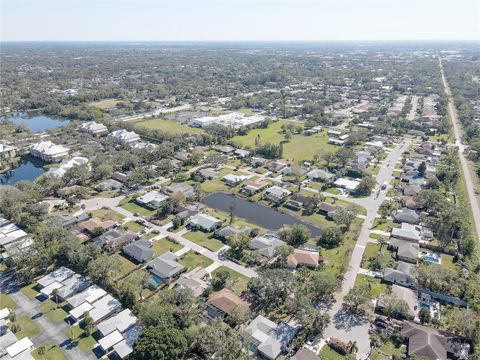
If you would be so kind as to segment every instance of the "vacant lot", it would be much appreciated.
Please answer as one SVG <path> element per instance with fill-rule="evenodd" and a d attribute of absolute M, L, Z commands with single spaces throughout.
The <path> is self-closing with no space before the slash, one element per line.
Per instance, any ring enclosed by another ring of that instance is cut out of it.
<path fill-rule="evenodd" d="M 106 109 L 114 107 L 119 101 L 115 99 L 105 99 L 100 101 L 92 102 L 88 103 L 88 105 L 96 107 L 103 110 L 104 109 Z"/>
<path fill-rule="evenodd" d="M 302 134 L 293 135 L 289 142 L 283 143 L 283 157 L 289 160 L 312 160 L 314 155 L 320 150 L 333 151 L 337 150 L 334 146 L 327 144 L 328 140 L 328 136 L 326 134 L 326 129 L 321 132 L 311 136 L 305 136 Z M 271 143 L 278 144 L 284 140 L 284 136 L 280 127 L 287 122 L 283 121 L 279 121 L 272 124 L 266 129 L 255 129 L 251 131 L 246 135 L 242 136 L 236 136 L 232 138 L 233 142 L 244 147 L 251 148 L 255 148 L 255 139 L 259 136 L 262 144 Z"/>
<path fill-rule="evenodd" d="M 183 246 L 179 244 L 173 242 L 165 238 L 157 240 L 152 243 L 152 249 L 155 253 L 155 256 L 158 256 L 168 251 L 173 252 L 180 250 Z"/>
<path fill-rule="evenodd" d="M 216 273 L 220 271 L 224 271 L 229 273 L 230 277 L 227 283 L 227 288 L 229 288 L 234 291 L 237 295 L 241 295 L 242 292 L 247 289 L 247 285 L 249 281 L 249 278 L 225 266 L 220 266 L 220 267 L 216 269 L 212 272 L 212 276 L 215 276 Z"/>
<path fill-rule="evenodd" d="M 135 127 L 142 127 L 155 130 L 161 130 L 173 134 L 196 134 L 204 132 L 202 129 L 186 126 L 174 121 L 161 119 L 149 119 L 147 120 L 143 120 L 135 123 Z"/>
<path fill-rule="evenodd" d="M 178 262 L 187 268 L 187 272 L 191 271 L 192 270 L 198 266 L 205 268 L 213 263 L 213 260 L 210 259 L 204 256 L 199 254 L 195 254 L 195 252 L 193 251 L 189 251 L 180 258 Z"/>
<path fill-rule="evenodd" d="M 184 237 L 189 240 L 193 242 L 214 252 L 218 251 L 218 250 L 224 246 L 224 244 L 220 241 L 214 238 L 213 238 L 212 234 L 201 232 L 203 231 L 193 231 L 185 234 Z"/>

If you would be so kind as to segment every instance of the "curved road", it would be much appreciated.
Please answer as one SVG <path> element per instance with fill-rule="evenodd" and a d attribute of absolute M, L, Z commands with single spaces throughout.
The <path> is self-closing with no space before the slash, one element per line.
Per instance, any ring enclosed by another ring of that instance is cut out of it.
<path fill-rule="evenodd" d="M 453 97 L 444 73 L 441 59 L 439 56 L 439 64 L 446 95 L 448 98 L 448 109 L 452 122 L 456 141 L 455 144 L 458 148 L 458 152 L 466 184 L 467 192 L 469 197 L 469 201 L 472 209 L 474 225 L 478 240 L 480 236 L 480 209 L 474 189 L 475 183 L 472 178 L 467 159 L 464 155 L 465 147 L 461 140 L 461 133 L 460 126 L 455 107 Z"/>

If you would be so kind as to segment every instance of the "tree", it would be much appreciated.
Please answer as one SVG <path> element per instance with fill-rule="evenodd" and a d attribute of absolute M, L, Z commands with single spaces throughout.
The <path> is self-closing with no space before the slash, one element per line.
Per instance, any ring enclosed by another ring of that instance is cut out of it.
<path fill-rule="evenodd" d="M 357 353 L 358 352 L 358 348 L 357 343 L 356 341 L 349 341 L 348 345 L 348 352 L 351 354 Z"/>
<path fill-rule="evenodd" d="M 56 287 L 54 290 L 53 288 L 51 295 L 54 297 L 55 301 L 55 308 L 58 308 L 58 290 Z"/>
<path fill-rule="evenodd" d="M 358 195 L 365 196 L 370 195 L 375 186 L 376 183 L 372 176 L 368 175 L 367 175 L 362 178 L 355 192 Z"/>
<path fill-rule="evenodd" d="M 224 270 L 219 270 L 213 275 L 211 283 L 212 283 L 212 287 L 214 291 L 218 291 L 224 288 L 231 277 L 230 273 L 228 271 Z"/>
<path fill-rule="evenodd" d="M 46 347 L 43 345 L 42 345 L 37 348 L 38 355 L 40 355 L 43 359 L 46 353 Z"/>
<path fill-rule="evenodd" d="M 382 299 L 383 307 L 383 311 L 386 316 L 390 317 L 401 316 L 401 317 L 409 315 L 409 308 L 407 303 L 403 299 L 399 299 L 396 295 L 393 294 L 383 295 Z"/>
<path fill-rule="evenodd" d="M 368 311 L 370 303 L 370 288 L 369 284 L 362 284 L 358 286 L 354 286 L 344 298 L 344 305 L 351 311 L 356 314 L 360 315 L 364 315 Z"/>
<path fill-rule="evenodd" d="M 285 226 L 281 228 L 278 232 L 279 237 L 288 244 L 292 246 L 298 246 L 302 245 L 308 241 L 311 236 L 311 232 L 305 225 L 301 224 L 295 224 L 291 226 Z"/>
<path fill-rule="evenodd" d="M 186 339 L 184 333 L 180 330 L 171 326 L 164 325 L 160 325 L 155 327 L 147 327 L 133 344 L 133 349 L 132 358 L 135 360 L 149 360 L 154 359 L 161 360 L 180 359 L 184 356 L 188 349 L 188 344 Z"/>
<path fill-rule="evenodd" d="M 423 177 L 427 168 L 425 161 L 423 161 L 423 163 L 422 161 L 418 167 L 418 170 L 419 174 Z"/>
<path fill-rule="evenodd" d="M 163 201 L 158 208 L 155 214 L 155 218 L 160 219 L 165 219 L 169 214 L 173 212 L 174 208 L 174 206 L 172 200 L 168 199 L 164 201 Z"/>
<path fill-rule="evenodd" d="M 235 327 L 248 321 L 251 315 L 250 309 L 246 307 L 237 305 L 233 309 L 228 316 L 226 320 L 228 324 L 229 324 L 233 327 Z"/>
<path fill-rule="evenodd" d="M 229 216 L 230 214 L 229 220 L 229 224 L 232 224 L 234 220 L 234 211 L 236 206 L 235 202 L 231 201 L 229 204 Z"/>
<path fill-rule="evenodd" d="M 341 147 L 335 154 L 335 161 L 340 164 L 343 169 L 349 161 L 354 158 L 355 154 L 352 150 L 344 147 Z"/>
<path fill-rule="evenodd" d="M 254 304 L 260 308 L 270 309 L 275 308 L 284 303 L 287 298 L 293 293 L 295 283 L 292 273 L 286 270 L 278 268 L 266 269 L 258 271 L 258 276 L 250 280 L 247 287 L 249 292 L 249 296 Z"/>
<path fill-rule="evenodd" d="M 427 308 L 422 307 L 419 312 L 418 315 L 419 318 L 421 323 L 424 324 L 429 323 L 431 319 L 430 310 Z"/>
<path fill-rule="evenodd" d="M 83 329 L 85 333 L 86 337 L 90 336 L 94 327 L 94 322 L 88 312 L 85 312 L 83 322 Z"/>
<path fill-rule="evenodd" d="M 344 236 L 343 232 L 341 228 L 337 226 L 332 226 L 334 227 L 330 227 L 326 228 L 320 237 L 318 241 L 318 244 L 328 249 L 334 248 L 339 246 L 343 240 L 343 236 Z"/>
<path fill-rule="evenodd" d="M 111 256 L 105 255 L 101 255 L 89 263 L 87 271 L 90 278 L 94 283 L 100 286 L 109 289 L 113 289 L 114 281 L 120 272 L 120 264 L 117 258 Z"/>
<path fill-rule="evenodd" d="M 336 210 L 334 216 L 333 214 L 333 218 L 336 224 L 341 226 L 345 231 L 348 231 L 352 223 L 356 217 L 356 212 L 351 209 L 345 207 L 341 207 Z"/>
<path fill-rule="evenodd" d="M 282 246 L 278 246 L 275 250 L 275 256 L 277 256 L 280 263 L 284 263 L 289 255 L 294 251 L 294 248 L 292 246 L 288 245 L 280 245 Z"/>

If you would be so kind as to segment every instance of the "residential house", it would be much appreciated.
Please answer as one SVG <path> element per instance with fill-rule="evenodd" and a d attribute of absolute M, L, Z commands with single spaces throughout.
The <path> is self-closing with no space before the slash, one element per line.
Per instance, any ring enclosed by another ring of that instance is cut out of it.
<path fill-rule="evenodd" d="M 219 173 L 212 168 L 203 168 L 205 169 L 200 169 L 198 172 L 206 179 L 211 180 L 216 178 L 217 176 L 218 178 Z"/>
<path fill-rule="evenodd" d="M 294 251 L 287 257 L 286 262 L 288 267 L 294 269 L 300 266 L 304 266 L 312 268 L 316 268 L 321 260 L 322 262 L 324 258 L 319 255 L 318 251 L 314 251 L 299 249 L 294 249 Z"/>
<path fill-rule="evenodd" d="M 338 188 L 340 188 L 346 190 L 347 192 L 351 192 L 355 191 L 358 187 L 360 183 L 359 181 L 355 180 L 351 180 L 344 178 L 338 178 L 334 183 L 334 185 Z"/>
<path fill-rule="evenodd" d="M 271 258 L 275 255 L 275 251 L 277 247 L 287 244 L 278 238 L 275 233 L 266 233 L 266 234 L 258 236 L 251 240 L 250 247 L 258 251 L 262 255 L 266 257 Z"/>
<path fill-rule="evenodd" d="M 134 260 L 138 263 L 143 263 L 149 260 L 154 256 L 155 252 L 150 248 L 151 244 L 150 241 L 141 239 L 128 244 L 122 248 L 122 252 L 129 257 Z"/>
<path fill-rule="evenodd" d="M 265 191 L 264 197 L 269 200 L 275 203 L 280 203 L 286 200 L 287 197 L 290 196 L 291 192 L 278 186 L 272 186 Z"/>
<path fill-rule="evenodd" d="M 416 211 L 411 209 L 404 208 L 400 210 L 395 213 L 394 217 L 394 221 L 398 223 L 405 223 L 418 225 L 420 222 L 420 216 Z"/>
<path fill-rule="evenodd" d="M 190 289 L 195 297 L 198 297 L 205 293 L 210 286 L 209 282 L 210 276 L 208 272 L 204 268 L 200 267 L 197 267 L 188 273 L 182 274 L 176 282 L 175 287 L 182 287 Z"/>
<path fill-rule="evenodd" d="M 119 301 L 109 294 L 103 297 L 91 304 L 94 307 L 88 311 L 89 315 L 92 319 L 94 324 L 98 324 L 101 321 L 107 318 L 121 308 L 121 304 Z"/>
<path fill-rule="evenodd" d="M 90 217 L 87 213 L 83 213 L 72 217 L 65 215 L 58 215 L 51 218 L 50 221 L 51 222 L 56 225 L 60 226 L 64 228 L 68 228 L 90 219 Z"/>
<path fill-rule="evenodd" d="M 262 181 L 256 180 L 258 181 L 246 181 L 243 183 L 243 187 L 241 191 L 243 193 L 247 195 L 247 196 L 251 196 L 261 191 L 266 187 L 268 186 L 268 182 Z"/>
<path fill-rule="evenodd" d="M 305 348 L 302 348 L 297 351 L 297 353 L 290 359 L 293 360 L 320 360 L 320 359 L 316 354 L 316 353 L 310 350 Z"/>
<path fill-rule="evenodd" d="M 17 149 L 13 146 L 6 144 L 1 144 L 0 142 L 0 159 L 7 159 L 15 157 Z"/>
<path fill-rule="evenodd" d="M 78 129 L 82 132 L 88 133 L 94 136 L 99 136 L 107 133 L 108 132 L 108 128 L 104 125 L 100 123 L 98 123 L 91 121 L 93 122 L 89 122 L 83 123 L 81 124 Z"/>
<path fill-rule="evenodd" d="M 238 149 L 234 151 L 234 154 L 239 158 L 243 159 L 249 156 L 251 152 L 247 150 L 239 149 Z"/>
<path fill-rule="evenodd" d="M 68 268 L 61 266 L 63 267 L 61 267 L 46 275 L 41 278 L 37 281 L 39 287 L 42 288 L 46 287 L 51 284 L 55 282 L 61 283 L 62 282 L 75 274 L 76 273 Z"/>
<path fill-rule="evenodd" d="M 248 236 L 250 235 L 252 229 L 250 227 L 246 226 L 239 228 L 228 225 L 215 231 L 214 236 L 219 239 L 225 242 L 226 242 L 233 237 L 239 236 L 240 234 L 244 234 Z"/>
<path fill-rule="evenodd" d="M 297 332 L 297 329 L 285 323 L 277 324 L 261 315 L 259 315 L 246 327 L 246 332 L 249 334 L 253 344 L 256 347 L 256 351 L 262 356 L 268 359 L 273 360 L 277 359 L 282 353 L 288 351 L 288 346 L 295 336 Z"/>
<path fill-rule="evenodd" d="M 165 194 L 170 195 L 177 193 L 181 193 L 187 199 L 195 196 L 195 192 L 193 187 L 191 185 L 184 183 L 177 183 L 169 186 L 164 187 L 162 190 Z"/>
<path fill-rule="evenodd" d="M 236 295 L 234 292 L 226 288 L 225 288 L 220 291 L 211 295 L 207 302 L 207 315 L 212 318 L 223 318 L 231 314 L 232 311 L 237 307 L 249 308 L 249 304 Z"/>
<path fill-rule="evenodd" d="M 406 321 L 403 325 L 401 332 L 408 340 L 408 353 L 409 357 L 425 357 L 431 360 L 446 360 L 450 358 L 461 359 L 468 359 L 469 355 L 469 345 L 456 336 L 440 332 L 439 330 L 412 322 Z"/>
<path fill-rule="evenodd" d="M 92 284 L 85 277 L 79 274 L 75 274 L 62 282 L 63 286 L 58 289 L 57 295 L 60 299 L 65 300 L 74 295 L 88 288 Z"/>
<path fill-rule="evenodd" d="M 12 359 L 28 359 L 32 350 L 33 350 L 34 346 L 33 342 L 27 337 L 23 337 L 25 338 L 20 339 L 14 343 L 5 348 L 6 353 L 8 354 L 7 358 L 9 357 Z"/>
<path fill-rule="evenodd" d="M 220 226 L 222 222 L 218 219 L 213 217 L 206 214 L 198 214 L 193 216 L 189 219 L 188 226 L 201 229 L 202 231 L 209 232 L 214 230 Z"/>
<path fill-rule="evenodd" d="M 106 336 L 111 333 L 118 330 L 121 334 L 137 323 L 137 317 L 132 313 L 130 309 L 125 309 L 119 313 L 101 322 L 97 326 L 97 330 L 102 336 Z"/>
<path fill-rule="evenodd" d="M 336 211 L 341 207 L 336 205 L 325 203 L 321 203 L 323 204 L 320 204 L 318 212 L 323 215 L 327 218 L 329 219 L 333 219 Z"/>
<path fill-rule="evenodd" d="M 170 197 L 166 195 L 159 192 L 155 190 L 153 190 L 141 196 L 136 198 L 134 201 L 140 205 L 148 208 L 154 210 L 160 207 L 161 204 L 167 200 Z"/>
<path fill-rule="evenodd" d="M 395 317 L 403 319 L 410 318 L 414 318 L 418 312 L 418 306 L 417 308 L 418 299 L 418 295 L 416 291 L 408 288 L 396 285 L 391 285 L 391 294 L 400 300 L 403 300 L 407 305 L 406 312 L 401 311 L 394 315 Z M 375 310 L 383 314 L 385 307 L 385 294 L 381 294 L 376 301 Z"/>
<path fill-rule="evenodd" d="M 117 343 L 113 346 L 113 350 L 120 359 L 124 359 L 128 358 L 133 351 L 133 345 L 136 340 L 144 329 L 138 325 L 134 325 L 122 334 L 123 340 Z"/>
<path fill-rule="evenodd" d="M 402 223 L 400 228 L 392 228 L 391 235 L 392 238 L 394 238 L 417 243 L 421 240 L 421 228 L 420 226 L 407 223 Z"/>
<path fill-rule="evenodd" d="M 124 129 L 119 129 L 121 130 L 116 130 L 112 132 L 107 135 L 107 139 L 112 140 L 121 145 L 133 145 L 137 143 L 141 140 L 139 135 L 132 131 L 130 132 Z"/>
<path fill-rule="evenodd" d="M 416 288 L 416 282 L 414 278 L 411 274 L 412 268 L 413 270 L 414 265 L 407 263 L 403 262 L 399 262 L 398 270 L 392 268 L 386 267 L 383 272 L 383 280 L 389 283 L 396 284 L 406 287 L 412 288 Z"/>
<path fill-rule="evenodd" d="M 306 174 L 307 178 L 312 181 L 324 181 L 324 182 L 334 178 L 336 176 L 327 170 L 321 169 L 313 169 Z"/>
<path fill-rule="evenodd" d="M 49 141 L 43 141 L 31 145 L 27 148 L 32 156 L 37 157 L 47 162 L 58 162 L 67 156 L 69 152 L 68 148 L 61 145 L 57 145 Z"/>
<path fill-rule="evenodd" d="M 227 185 L 231 186 L 235 186 L 239 184 L 248 178 L 248 176 L 245 176 L 233 174 L 225 174 L 222 179 Z"/>
<path fill-rule="evenodd" d="M 182 272 L 185 268 L 184 266 L 177 262 L 178 257 L 174 254 L 169 251 L 150 261 L 147 265 L 147 270 L 149 270 L 151 274 L 155 276 L 159 279 L 165 281 L 171 280 Z"/>
<path fill-rule="evenodd" d="M 78 223 L 78 228 L 87 233 L 91 235 L 93 235 L 97 234 L 96 231 L 100 230 L 103 232 L 108 230 L 111 229 L 117 225 L 117 221 L 111 220 L 101 221 L 100 219 L 96 218 L 92 218 L 85 221 Z"/>
<path fill-rule="evenodd" d="M 89 162 L 88 158 L 82 157 L 73 157 L 73 158 L 69 160 L 63 159 L 59 166 L 60 167 L 54 167 L 50 168 L 47 174 L 58 178 L 62 178 L 70 169 L 77 166 L 88 165 Z M 88 166 L 88 170 L 90 170 L 90 167 Z"/>
<path fill-rule="evenodd" d="M 118 228 L 112 229 L 93 239 L 92 241 L 100 247 L 109 246 L 114 248 L 117 247 L 122 246 L 131 242 L 138 236 L 135 233 Z"/>
<path fill-rule="evenodd" d="M 395 238 L 391 238 L 388 244 L 389 248 L 393 249 L 397 251 L 397 260 L 404 261 L 410 263 L 416 264 L 418 260 L 419 254 L 419 246 L 417 241 L 417 243 L 409 241 L 397 239 Z"/>

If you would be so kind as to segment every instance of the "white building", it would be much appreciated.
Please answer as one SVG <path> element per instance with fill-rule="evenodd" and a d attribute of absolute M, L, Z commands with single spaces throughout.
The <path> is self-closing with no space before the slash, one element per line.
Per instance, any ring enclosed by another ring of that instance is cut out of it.
<path fill-rule="evenodd" d="M 44 141 L 30 145 L 28 149 L 31 155 L 39 158 L 47 162 L 58 162 L 64 158 L 68 155 L 69 149 L 61 145 L 57 145 L 49 141 Z"/>
<path fill-rule="evenodd" d="M 140 136 L 134 132 L 130 132 L 124 129 L 120 129 L 122 130 L 117 130 L 112 132 L 108 134 L 107 139 L 112 140 L 122 145 L 133 145 L 138 142 L 140 141 Z"/>
<path fill-rule="evenodd" d="M 231 113 L 218 116 L 210 116 L 199 118 L 194 119 L 191 123 L 192 127 L 197 127 L 201 128 L 215 123 L 220 125 L 229 126 L 237 129 L 243 126 L 247 126 L 261 122 L 266 118 L 262 115 L 255 115 L 246 117 L 245 114 L 235 112 Z"/>
<path fill-rule="evenodd" d="M 57 168 L 51 168 L 48 172 L 47 174 L 60 178 L 64 176 L 66 172 L 75 166 L 79 166 L 84 165 L 89 163 L 88 159 L 84 157 L 75 157 L 69 160 L 62 160 L 59 167 Z"/>
<path fill-rule="evenodd" d="M 97 136 L 102 135 L 108 132 L 108 128 L 104 125 L 99 123 L 93 122 L 88 122 L 84 123 L 79 126 L 79 131 L 88 133 L 92 135 L 96 135 Z"/>
<path fill-rule="evenodd" d="M 341 188 L 346 190 L 349 191 L 355 191 L 359 185 L 360 184 L 359 181 L 355 180 L 351 180 L 343 178 L 338 178 L 334 183 L 334 184 L 337 188 Z"/>
<path fill-rule="evenodd" d="M 2 159 L 11 158 L 16 156 L 16 148 L 10 145 L 4 144 L 0 144 L 0 159 Z"/>

